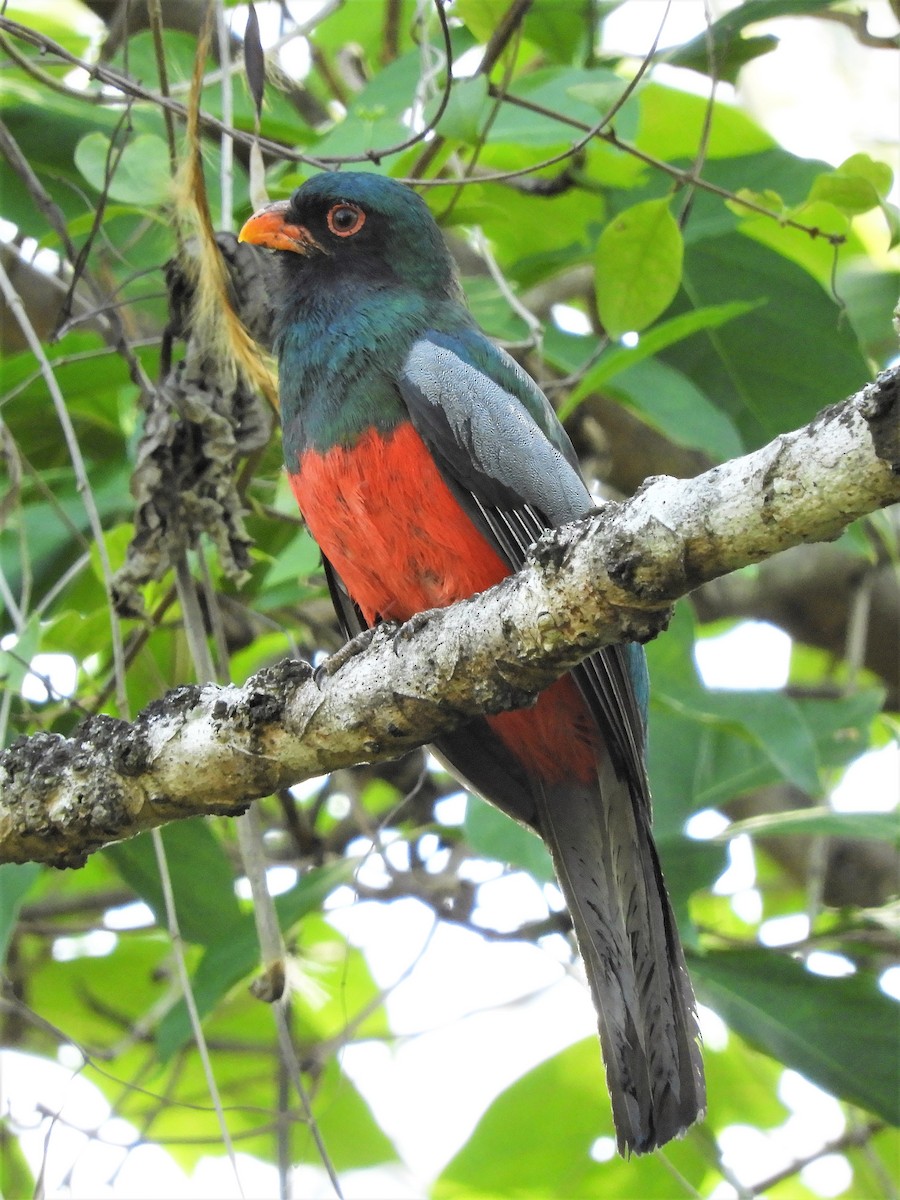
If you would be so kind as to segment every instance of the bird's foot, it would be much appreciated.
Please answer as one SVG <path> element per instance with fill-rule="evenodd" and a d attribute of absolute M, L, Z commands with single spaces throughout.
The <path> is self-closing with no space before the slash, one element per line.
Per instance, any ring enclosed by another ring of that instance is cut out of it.
<path fill-rule="evenodd" d="M 395 647 L 398 641 L 407 641 L 414 637 L 417 632 L 427 624 L 434 610 L 424 610 L 414 614 L 395 629 L 394 639 Z"/>
<path fill-rule="evenodd" d="M 397 622 L 385 621 L 362 631 L 348 641 L 316 668 L 313 677 L 320 690 L 324 680 L 333 676 L 351 659 L 367 650 L 377 636 L 393 636 L 399 626 Z"/>

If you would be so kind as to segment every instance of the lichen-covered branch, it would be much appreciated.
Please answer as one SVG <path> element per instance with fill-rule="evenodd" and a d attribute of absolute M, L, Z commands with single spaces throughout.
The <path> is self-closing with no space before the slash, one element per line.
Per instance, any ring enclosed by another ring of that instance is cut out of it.
<path fill-rule="evenodd" d="M 237 686 L 183 687 L 151 705 L 131 724 L 106 717 L 90 718 L 69 738 L 44 734 L 20 739 L 0 756 L 0 861 L 36 861 L 78 866 L 94 849 L 173 819 L 207 813 L 237 814 L 254 799 L 305 778 L 350 764 L 393 757 L 478 714 L 522 705 L 561 673 L 604 644 L 625 639 L 649 640 L 665 626 L 671 602 L 701 584 L 793 545 L 832 538 L 854 519 L 900 499 L 900 371 L 894 370 L 842 404 L 826 409 L 808 426 L 691 480 L 656 477 L 623 505 L 610 505 L 541 539 L 524 570 L 482 595 L 395 627 L 381 627 L 368 642 L 340 652 L 317 678 L 303 662 L 287 661 Z"/>

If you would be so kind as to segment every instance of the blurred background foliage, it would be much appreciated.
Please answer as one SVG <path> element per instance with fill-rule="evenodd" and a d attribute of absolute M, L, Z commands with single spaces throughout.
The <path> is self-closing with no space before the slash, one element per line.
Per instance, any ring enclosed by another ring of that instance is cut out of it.
<path fill-rule="evenodd" d="M 1 1033 L 7 1082 L 56 1061 L 90 1079 L 128 1128 L 95 1121 L 61 1167 L 49 1148 L 78 1120 L 53 1091 L 29 1107 L 20 1084 L 4 1083 L 0 1152 L 3 1194 L 100 1194 L 83 1164 L 102 1147 L 111 1194 L 128 1195 L 126 1166 L 150 1142 L 190 1175 L 202 1157 L 223 1155 L 223 1133 L 179 978 L 182 953 L 233 1147 L 274 1171 L 283 1195 L 297 1163 L 312 1194 L 328 1194 L 323 1161 L 349 1195 L 526 1196 L 896 1196 L 897 1032 L 896 780 L 883 770 L 861 797 L 844 773 L 893 739 L 900 681 L 897 513 L 862 520 L 834 544 L 800 548 L 705 588 L 680 605 L 668 635 L 648 648 L 653 685 L 650 750 L 658 839 L 700 1000 L 706 1008 L 709 1115 L 705 1126 L 649 1160 L 611 1160 L 611 1117 L 586 1009 L 544 1046 L 546 1012 L 514 996 L 503 1020 L 522 1021 L 523 1055 L 458 1128 L 466 1091 L 422 1066 L 414 1103 L 457 1134 L 417 1175 L 388 1100 L 402 1047 L 441 1020 L 423 1003 L 413 1018 L 392 1003 L 405 982 L 436 967 L 424 947 L 450 925 L 467 935 L 450 981 L 462 1014 L 488 956 L 527 945 L 546 989 L 565 989 L 571 951 L 542 846 L 500 814 L 469 798 L 425 755 L 314 781 L 258 805 L 278 919 L 291 951 L 290 1049 L 277 1041 L 271 1010 L 248 992 L 261 956 L 234 825 L 224 820 L 175 824 L 162 831 L 167 873 L 149 835 L 96 854 L 80 872 L 0 867 L 0 948 L 5 954 Z M 352 162 L 421 184 L 453 248 L 477 319 L 531 370 L 559 408 L 598 495 L 628 495 L 650 474 L 690 475 L 762 444 L 858 389 L 897 353 L 891 318 L 900 272 L 888 150 L 860 149 L 837 166 L 794 155 L 763 129 L 740 98 L 744 70 L 774 54 L 789 19 L 832 24 L 861 63 L 896 55 L 896 38 L 831 0 L 754 0 L 728 7 L 697 36 L 635 55 L 607 35 L 616 10 L 641 8 L 652 43 L 658 6 L 581 0 L 338 0 L 257 6 L 263 41 L 244 35 L 247 7 L 218 3 L 200 94 L 199 144 L 208 203 L 238 309 L 263 343 L 268 331 L 265 260 L 230 236 L 262 193 L 284 197 L 321 163 Z M 168 689 L 213 673 L 238 680 L 287 654 L 321 655 L 340 644 L 316 554 L 285 485 L 270 406 L 222 380 L 191 303 L 205 244 L 189 218 L 202 199 L 185 179 L 185 117 L 207 4 L 189 0 L 7 3 L 0 18 L 3 324 L 0 448 L 7 478 L 0 504 L 0 726 L 6 742 L 40 730 L 69 733 L 86 713 L 134 714 Z M 748 686 L 738 664 L 726 688 L 712 687 L 696 651 L 749 620 L 771 622 L 789 636 L 779 686 Z M 798 1073 L 841 1102 L 819 1139 L 794 1132 L 784 1084 Z M 407 937 L 409 953 L 391 975 L 383 942 Z M 490 1045 L 461 1060 L 472 1081 L 489 1068 Z M 785 1165 L 772 1172 L 762 1150 L 781 1130 Z M 375 908 L 383 931 L 365 938 L 353 921 Z M 504 908 L 489 899 L 509 883 Z M 306 1103 L 291 1089 L 301 1071 Z"/>

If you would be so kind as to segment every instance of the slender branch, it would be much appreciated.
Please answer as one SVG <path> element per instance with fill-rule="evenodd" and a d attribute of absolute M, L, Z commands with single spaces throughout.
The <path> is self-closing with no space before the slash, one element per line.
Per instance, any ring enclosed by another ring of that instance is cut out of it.
<path fill-rule="evenodd" d="M 786 1167 L 753 1185 L 753 1195 L 763 1196 L 769 1193 L 774 1187 L 797 1174 L 810 1164 L 825 1156 L 864 1146 L 869 1142 L 871 1138 L 885 1128 L 884 1122 L 873 1121 L 856 1128 L 848 1129 L 845 1133 L 822 1146 L 804 1157 L 795 1160 Z"/>
<path fill-rule="evenodd" d="M 109 622 L 116 682 L 116 694 L 119 711 L 126 712 L 127 700 L 124 655 L 120 620 L 111 602 L 111 588 L 112 572 L 101 519 L 84 458 L 66 402 L 45 352 L 4 267 L 0 264 L 0 291 L 9 309 L 15 318 L 30 349 L 41 368 L 41 373 L 52 400 L 74 470 L 77 486 L 97 550 L 104 582 L 109 600 Z"/>
<path fill-rule="evenodd" d="M 643 151 L 633 144 L 624 141 L 611 129 L 601 128 L 609 118 L 609 113 L 597 131 L 585 122 L 511 94 L 505 94 L 503 98 L 505 102 L 581 130 L 588 132 L 626 154 L 669 176 L 680 185 L 693 187 L 740 205 L 750 211 L 776 220 L 784 226 L 797 229 L 810 235 L 823 238 L 833 245 L 843 244 L 847 239 L 844 235 L 827 233 L 814 226 L 809 226 L 775 212 L 747 198 L 738 195 L 695 174 L 694 168 L 682 169 Z M 549 166 L 569 156 L 571 149 L 544 161 L 516 171 L 496 172 L 492 174 L 476 174 L 476 182 L 506 182 L 517 177 Z M 450 181 L 443 179 L 413 181 L 419 186 L 446 186 Z M 489 95 L 497 95 L 495 87 L 490 85 Z M 580 141 L 572 145 L 587 144 Z"/>
<path fill-rule="evenodd" d="M 256 142 L 262 152 L 274 156 L 278 161 L 304 163 L 321 169 L 335 164 L 365 161 L 377 162 L 423 140 L 426 133 L 437 126 L 449 98 L 452 83 L 448 66 L 447 81 L 439 108 L 427 126 L 405 142 L 353 156 L 334 156 L 318 158 L 249 132 L 228 127 L 224 122 L 206 112 L 199 113 L 199 123 L 204 132 L 219 135 L 226 134 L 249 151 Z M 91 78 L 116 89 L 124 95 L 147 101 L 182 118 L 187 119 L 187 107 L 169 96 L 163 96 L 106 65 L 83 60 L 47 36 L 7 17 L 0 16 L 0 29 L 39 49 L 87 72 Z M 695 175 L 693 169 L 682 169 L 642 151 L 632 144 L 624 141 L 611 129 L 602 129 L 612 114 L 607 114 L 599 130 L 592 135 L 667 175 L 680 185 L 694 187 L 741 205 L 748 210 L 836 245 L 847 241 L 843 235 L 831 234 L 784 216 Z M 488 94 L 504 101 L 587 133 L 595 128 L 591 125 L 520 97 L 498 91 L 494 85 L 490 85 Z M 505 182 L 526 176 L 570 157 L 582 143 L 580 138 L 571 148 L 542 162 L 517 170 L 475 176 L 478 182 L 492 181 Z M 455 178 L 405 180 L 419 187 L 457 186 Z M 437 8 L 446 44 L 448 35 L 445 16 L 439 2 Z"/>
<path fill-rule="evenodd" d="M 123 96 L 146 101 L 186 121 L 188 116 L 188 107 L 171 96 L 165 96 L 117 70 L 108 66 L 83 59 L 42 33 L 0 14 L 0 29 L 62 62 L 86 71 L 90 79 L 117 90 Z M 253 134 L 227 127 L 223 121 L 209 113 L 201 112 L 198 118 L 204 133 L 218 135 L 226 134 L 249 149 L 255 140 Z M 290 149 L 267 139 L 259 139 L 262 149 L 286 160 L 306 163 L 320 168 L 325 165 L 323 161 Z M 80 100 L 85 94 L 81 89 L 68 88 L 68 94 Z"/>
<path fill-rule="evenodd" d="M 57 235 L 75 272 L 75 278 L 81 277 L 98 303 L 108 298 L 102 288 L 84 268 L 80 260 L 80 252 L 70 237 L 64 215 L 59 207 L 46 190 L 10 131 L 0 119 L 0 151 L 20 178 L 31 197 L 49 225 Z M 107 311 L 107 318 L 112 330 L 111 343 L 127 363 L 132 380 L 142 392 L 146 392 L 150 385 L 142 366 L 126 336 L 120 315 L 115 308 Z"/>
<path fill-rule="evenodd" d="M 651 639 L 665 626 L 671 603 L 700 584 L 796 544 L 832 538 L 853 519 L 900 499 L 900 369 L 894 369 L 845 402 L 825 410 L 808 426 L 688 481 L 657 476 L 623 505 L 611 505 L 541 538 L 524 570 L 479 597 L 415 618 L 402 627 L 382 626 L 367 641 L 342 650 L 316 678 L 306 662 L 288 661 L 254 675 L 244 686 L 181 687 L 147 708 L 133 724 L 101 716 L 85 722 L 71 738 L 45 734 L 19 739 L 0 758 L 0 861 L 41 861 L 64 865 L 80 864 L 95 848 L 173 819 L 205 813 L 237 814 L 255 798 L 338 767 L 395 757 L 481 714 L 519 707 L 585 656 L 614 641 Z"/>
<path fill-rule="evenodd" d="M 868 13 L 862 9 L 856 12 L 847 12 L 829 9 L 824 9 L 808 14 L 819 20 L 834 22 L 845 26 L 850 30 L 860 45 L 872 48 L 894 50 L 900 48 L 900 35 L 880 36 L 871 33 L 868 27 Z"/>
<path fill-rule="evenodd" d="M 512 0 L 510 7 L 497 23 L 485 48 L 484 54 L 476 74 L 489 75 L 495 65 L 520 27 L 534 0 Z"/>
<path fill-rule="evenodd" d="M 129 76 L 103 64 L 89 62 L 67 50 L 53 39 L 40 32 L 0 14 L 0 29 L 46 53 L 52 54 L 62 61 L 86 71 L 90 78 L 115 88 L 126 96 L 151 102 L 165 111 L 187 120 L 187 107 L 174 99 L 146 87 Z M 321 159 L 290 150 L 281 144 L 262 138 L 258 139 L 260 147 L 284 160 L 303 162 L 320 168 L 329 163 L 372 162 L 377 163 L 422 141 L 439 122 L 448 104 L 452 88 L 452 44 L 448 22 L 441 0 L 435 0 L 435 10 L 438 16 L 446 62 L 446 77 L 441 99 L 433 115 L 424 127 L 398 143 L 357 154 Z M 204 132 L 227 136 L 249 148 L 255 140 L 254 135 L 236 129 L 208 113 L 201 113 L 199 119 Z M 71 88 L 69 93 L 81 97 L 82 93 Z"/>
<path fill-rule="evenodd" d="M 161 0 L 148 0 L 148 15 L 153 39 L 154 51 L 161 93 L 167 97 L 170 93 L 168 74 L 163 37 L 163 21 Z M 169 157 L 170 174 L 174 179 L 178 170 L 178 153 L 173 115 L 170 109 L 164 109 L 163 113 Z"/>

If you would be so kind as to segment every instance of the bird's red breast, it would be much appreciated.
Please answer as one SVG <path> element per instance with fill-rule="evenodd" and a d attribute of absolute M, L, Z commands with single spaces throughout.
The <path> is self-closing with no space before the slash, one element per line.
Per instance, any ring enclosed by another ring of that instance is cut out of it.
<path fill-rule="evenodd" d="M 509 568 L 465 513 L 441 476 L 425 444 L 409 422 L 385 433 L 370 428 L 350 448 L 338 445 L 326 451 L 305 450 L 289 480 L 310 532 L 371 624 L 377 617 L 402 621 L 427 608 L 443 607 L 493 586 L 509 574 Z M 487 718 L 493 729 L 526 768 L 550 783 L 596 779 L 597 730 L 574 683 L 566 677 L 543 692 L 533 708 Z"/>

